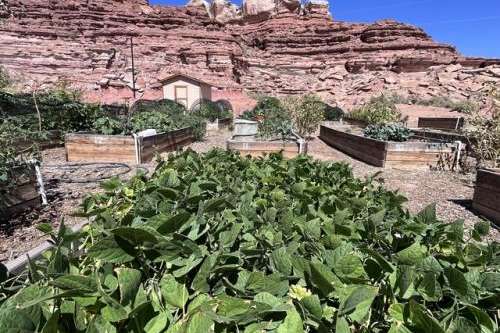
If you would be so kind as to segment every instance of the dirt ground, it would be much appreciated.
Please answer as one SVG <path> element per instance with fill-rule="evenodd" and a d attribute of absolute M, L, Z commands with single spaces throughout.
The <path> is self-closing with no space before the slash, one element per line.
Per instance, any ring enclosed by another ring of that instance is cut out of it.
<path fill-rule="evenodd" d="M 99 179 L 117 175 L 126 180 L 137 171 L 135 167 L 122 165 L 115 166 L 101 165 L 74 166 L 65 162 L 65 152 L 63 147 L 43 151 L 43 165 L 42 170 L 49 202 L 48 206 L 30 212 L 16 218 L 7 225 L 0 225 L 0 261 L 11 260 L 43 242 L 42 234 L 35 227 L 41 223 L 50 223 L 56 228 L 63 218 L 66 225 L 76 225 L 83 220 L 73 215 L 85 196 L 99 191 Z M 451 222 L 457 219 L 464 219 L 467 227 L 472 227 L 480 218 L 471 210 L 471 200 L 474 189 L 474 175 L 464 175 L 455 173 L 423 170 L 413 170 L 383 169 L 371 166 L 356 160 L 328 146 L 317 137 L 309 141 L 309 153 L 312 157 L 326 161 L 344 161 L 352 165 L 355 175 L 359 177 L 368 176 L 380 171 L 379 179 L 390 189 L 399 191 L 409 199 L 407 206 L 410 211 L 415 213 L 432 203 L 436 202 L 438 215 L 444 221 Z M 193 143 L 190 147 L 197 152 L 205 152 L 214 147 L 225 148 L 226 140 L 230 135 L 229 131 L 209 135 L 205 141 Z M 488 239 L 500 241 L 500 231 L 492 228 Z M 151 172 L 154 168 L 154 162 L 141 167 Z"/>

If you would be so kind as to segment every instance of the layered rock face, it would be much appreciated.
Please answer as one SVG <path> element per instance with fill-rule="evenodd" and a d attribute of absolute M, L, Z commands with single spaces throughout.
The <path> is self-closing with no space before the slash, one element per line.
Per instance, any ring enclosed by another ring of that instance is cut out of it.
<path fill-rule="evenodd" d="M 316 92 L 330 102 L 334 101 L 346 107 L 361 103 L 371 96 L 386 91 L 419 96 L 447 95 L 457 99 L 468 98 L 483 88 L 486 83 L 500 81 L 500 61 L 463 57 L 451 46 L 434 42 L 425 32 L 416 27 L 392 21 L 363 24 L 336 22 L 330 16 L 326 2 L 315 0 L 302 7 L 298 1 L 246 0 L 241 9 L 224 0 L 215 0 L 211 5 L 201 0 L 193 0 L 185 7 L 149 6 L 146 0 L 7 0 L 0 0 L 0 65 L 23 78 L 51 84 L 64 80 L 84 90 L 88 99 L 105 102 L 120 102 L 131 96 L 132 76 L 130 38 L 133 37 L 137 87 L 144 98 L 161 98 L 161 78 L 173 73 L 185 73 L 213 83 L 219 87 L 218 96 L 233 96 L 236 90 L 280 95 Z"/>

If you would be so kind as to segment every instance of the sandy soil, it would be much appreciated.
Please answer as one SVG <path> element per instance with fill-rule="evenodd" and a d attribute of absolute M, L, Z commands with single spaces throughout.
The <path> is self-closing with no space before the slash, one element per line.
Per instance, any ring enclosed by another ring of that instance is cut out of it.
<path fill-rule="evenodd" d="M 104 168 L 104 165 L 95 165 L 75 167 L 69 166 L 65 161 L 65 153 L 63 148 L 57 148 L 44 151 L 42 171 L 45 179 L 49 202 L 48 206 L 41 209 L 32 211 L 16 218 L 8 225 L 0 225 L 0 261 L 12 259 L 41 243 L 43 239 L 41 234 L 35 227 L 41 223 L 51 223 L 55 228 L 63 218 L 67 225 L 75 225 L 83 220 L 73 215 L 84 197 L 100 190 L 98 181 L 88 183 L 89 179 L 103 178 L 121 174 L 120 178 L 127 179 L 136 172 L 135 168 L 123 166 L 110 169 Z M 390 189 L 399 191 L 409 199 L 407 205 L 409 210 L 415 213 L 432 203 L 436 202 L 438 215 L 443 221 L 451 222 L 457 219 L 464 219 L 468 229 L 480 219 L 471 209 L 471 200 L 474 189 L 474 175 L 464 175 L 455 173 L 423 170 L 413 170 L 383 169 L 371 166 L 356 160 L 330 147 L 318 138 L 314 138 L 309 143 L 309 154 L 315 158 L 326 161 L 344 161 L 352 165 L 355 175 L 361 177 L 368 176 L 380 171 L 378 179 Z M 212 134 L 202 142 L 193 143 L 190 147 L 194 150 L 200 152 L 205 152 L 214 147 L 225 148 L 225 142 L 231 133 L 225 132 Z M 500 231 L 492 228 L 488 239 L 500 241 Z M 154 162 L 144 166 L 149 171 L 154 170 Z M 74 181 L 85 180 L 88 182 L 80 183 Z"/>

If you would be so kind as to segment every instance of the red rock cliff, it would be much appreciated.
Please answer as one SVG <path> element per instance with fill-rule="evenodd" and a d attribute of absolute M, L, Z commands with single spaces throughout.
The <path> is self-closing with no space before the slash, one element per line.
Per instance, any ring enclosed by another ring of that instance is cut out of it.
<path fill-rule="evenodd" d="M 241 10 L 224 0 L 214 1 L 212 5 L 196 0 L 184 7 L 149 6 L 145 0 L 0 0 L 0 65 L 21 76 L 49 84 L 63 79 L 85 90 L 90 99 L 121 102 L 124 96 L 130 96 L 132 76 L 129 40 L 134 37 L 137 78 L 136 85 L 145 98 L 161 98 L 159 79 L 173 72 L 184 72 L 215 83 L 225 89 L 278 94 L 320 93 L 326 100 L 335 100 L 345 105 L 356 104 L 377 92 L 391 90 L 406 94 L 429 95 L 450 94 L 458 98 L 467 98 L 487 80 L 498 80 L 498 67 L 490 66 L 500 62 L 495 60 L 464 58 L 451 46 L 434 42 L 422 29 L 393 21 L 385 21 L 372 24 L 360 24 L 334 21 L 329 15 L 327 5 L 316 0 L 301 8 L 296 1 L 284 1 L 277 5 L 271 0 L 260 1 L 246 0 Z"/>

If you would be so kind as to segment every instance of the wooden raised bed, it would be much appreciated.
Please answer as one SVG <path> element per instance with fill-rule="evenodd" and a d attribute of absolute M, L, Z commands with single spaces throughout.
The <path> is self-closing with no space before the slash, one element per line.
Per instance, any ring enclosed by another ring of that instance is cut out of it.
<path fill-rule="evenodd" d="M 433 129 L 452 130 L 456 130 L 462 128 L 464 124 L 464 119 L 456 117 L 443 118 L 419 117 L 418 120 L 418 128 L 429 128 Z"/>
<path fill-rule="evenodd" d="M 320 138 L 328 144 L 349 155 L 369 164 L 379 167 L 416 168 L 427 168 L 436 166 L 443 157 L 448 154 L 453 154 L 454 147 L 452 144 L 442 143 L 418 142 L 387 142 L 364 137 L 353 133 L 348 133 L 341 128 L 337 129 L 321 126 L 320 129 Z"/>
<path fill-rule="evenodd" d="M 185 128 L 146 137 L 138 137 L 118 135 L 104 135 L 84 133 L 80 133 L 66 134 L 65 139 L 66 155 L 67 161 L 74 162 L 101 162 L 138 164 L 150 162 L 155 154 L 165 152 L 178 150 L 194 141 L 192 128 Z"/>
<path fill-rule="evenodd" d="M 14 167 L 14 173 L 15 183 L 12 187 L 6 188 L 0 188 L 0 190 L 5 194 L 5 201 L 2 205 L 2 209 L 6 210 L 4 214 L 0 213 L 0 222 L 6 222 L 9 218 L 22 212 L 28 209 L 39 207 L 41 204 L 41 200 L 38 188 L 35 170 L 33 165 Z"/>
<path fill-rule="evenodd" d="M 272 153 L 277 153 L 282 152 L 284 157 L 289 158 L 293 158 L 300 154 L 300 147 L 298 142 L 292 141 L 249 141 L 227 140 L 227 150 L 239 151 L 243 155 L 249 155 L 253 157 L 257 157 Z M 304 143 L 303 149 L 302 153 L 307 153 L 307 143 Z"/>
<path fill-rule="evenodd" d="M 207 131 L 210 132 L 218 131 L 224 129 L 226 129 L 230 127 L 233 121 L 233 119 L 231 118 L 225 118 L 223 119 L 219 119 L 214 122 L 207 122 Z"/>
<path fill-rule="evenodd" d="M 490 219 L 497 224 L 500 223 L 500 169 L 480 169 L 477 174 L 477 178 L 473 200 L 473 208 L 486 217 Z"/>

